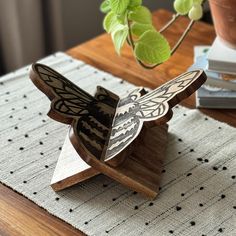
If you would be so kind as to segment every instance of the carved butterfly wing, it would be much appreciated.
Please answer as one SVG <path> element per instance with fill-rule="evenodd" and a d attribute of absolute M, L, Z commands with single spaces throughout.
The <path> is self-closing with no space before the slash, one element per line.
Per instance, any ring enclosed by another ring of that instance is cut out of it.
<path fill-rule="evenodd" d="M 118 108 L 118 112 L 115 117 L 113 124 L 112 131 L 107 150 L 106 154 L 108 158 L 112 158 L 123 150 L 137 137 L 141 130 L 144 121 L 149 121 L 156 120 L 160 121 L 163 120 L 167 121 L 171 118 L 172 114 L 171 108 L 180 101 L 192 94 L 196 90 L 204 83 L 206 79 L 206 74 L 202 71 L 193 71 L 185 73 L 174 79 L 166 83 L 160 87 L 140 97 L 138 97 L 132 102 Z M 123 112 L 124 109 L 127 112 Z"/>
<path fill-rule="evenodd" d="M 52 119 L 69 124 L 71 125 L 70 134 L 70 139 L 74 147 L 77 151 L 84 159 L 94 157 L 100 160 L 106 141 L 109 128 L 111 121 L 110 106 L 106 106 L 105 104 L 78 87 L 63 76 L 45 65 L 39 64 L 34 64 L 30 73 L 30 77 L 34 84 L 44 93 L 48 96 L 51 101 L 51 108 L 48 114 Z M 102 87 L 97 94 L 101 94 Z"/>
<path fill-rule="evenodd" d="M 52 100 L 51 108 L 48 114 L 50 117 L 61 122 L 68 123 L 70 124 L 72 120 L 81 116 L 85 115 L 89 113 L 88 109 L 97 103 L 97 100 L 89 94 L 74 84 L 63 76 L 57 72 L 50 68 L 45 65 L 39 64 L 32 64 L 32 70 L 30 76 L 35 85 Z"/>
<path fill-rule="evenodd" d="M 154 90 L 143 96 L 136 101 L 139 108 L 136 114 L 142 121 L 148 121 L 160 119 L 161 122 L 161 118 L 167 121 L 171 118 L 172 114 L 171 108 L 182 100 L 189 96 L 203 84 L 206 80 L 206 76 L 204 72 L 200 70 L 196 71 L 187 72 L 181 75 L 166 83 L 160 87 Z"/>

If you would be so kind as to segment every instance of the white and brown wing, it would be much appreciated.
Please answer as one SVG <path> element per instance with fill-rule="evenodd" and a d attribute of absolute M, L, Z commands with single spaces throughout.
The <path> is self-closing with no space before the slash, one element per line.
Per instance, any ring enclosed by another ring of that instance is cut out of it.
<path fill-rule="evenodd" d="M 63 76 L 46 65 L 38 64 L 34 64 L 30 73 L 30 77 L 33 82 L 51 101 L 51 107 L 48 114 L 51 118 L 60 122 L 66 123 L 71 125 L 70 137 L 71 141 L 75 148 L 81 156 L 81 149 L 90 158 L 94 157 L 100 159 L 107 140 L 109 138 L 108 133 L 111 128 L 112 120 L 114 116 L 116 107 L 117 100 L 110 92 L 103 88 L 99 88 L 95 97 L 92 96 L 67 79 Z"/>
<path fill-rule="evenodd" d="M 182 100 L 186 98 L 196 91 L 206 80 L 206 75 L 202 70 L 193 71 L 187 72 L 171 80 L 163 85 L 143 96 L 136 101 L 138 103 L 139 109 L 136 114 L 141 120 L 146 121 L 156 120 L 163 117 L 167 120 L 171 118 L 170 113 L 172 115 L 171 108 L 177 104 Z"/>
<path fill-rule="evenodd" d="M 177 77 L 154 90 L 140 97 L 135 100 L 129 100 L 129 102 L 125 102 L 118 107 L 113 123 L 112 130 L 106 154 L 106 158 L 110 158 L 116 155 L 129 145 L 139 134 L 143 125 L 143 122 L 156 120 L 160 122 L 164 120 L 165 122 L 169 120 L 172 116 L 172 112 L 171 108 L 182 100 L 189 96 L 197 90 L 206 80 L 206 76 L 204 72 L 200 70 L 194 71 L 185 73 Z"/>

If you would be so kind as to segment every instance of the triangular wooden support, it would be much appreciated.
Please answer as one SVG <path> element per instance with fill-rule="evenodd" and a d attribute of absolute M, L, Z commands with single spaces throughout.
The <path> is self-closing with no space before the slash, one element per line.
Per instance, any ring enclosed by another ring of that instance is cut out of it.
<path fill-rule="evenodd" d="M 163 85 L 148 93 L 142 88 L 138 88 L 131 92 L 125 97 L 122 98 L 103 87 L 98 86 L 94 97 L 52 69 L 42 64 L 33 64 L 30 73 L 30 77 L 33 82 L 40 90 L 46 94 L 51 101 L 51 107 L 48 113 L 48 116 L 60 122 L 70 125 L 69 137 L 67 137 L 56 167 L 51 184 L 54 190 L 60 190 L 90 178 L 99 173 L 104 174 L 135 191 L 139 192 L 153 199 L 157 195 L 161 177 L 162 161 L 165 155 L 165 151 L 167 143 L 167 131 L 168 127 L 165 123 L 173 116 L 172 108 L 182 100 L 190 95 L 206 81 L 206 76 L 203 71 L 193 71 L 185 73 L 169 81 Z"/>
<path fill-rule="evenodd" d="M 141 193 L 150 198 L 154 198 L 158 193 L 161 179 L 162 163 L 165 156 L 165 151 L 167 144 L 167 133 L 168 125 L 158 125 L 151 127 L 144 126 L 139 136 L 132 144 L 129 148 L 130 149 L 123 152 L 129 156 L 124 156 L 123 162 L 114 164 L 114 160 L 106 163 L 115 171 L 119 173 L 120 177 L 120 182 L 133 190 Z M 95 168 L 91 167 L 79 157 L 78 153 L 76 152 L 69 139 L 68 135 L 67 135 L 60 155 L 51 181 L 51 186 L 55 191 L 59 191 L 90 178 L 100 173 Z"/>
<path fill-rule="evenodd" d="M 69 135 L 67 134 L 59 157 L 57 163 L 51 182 L 51 187 L 56 191 L 62 190 L 73 185 L 90 178 L 100 173 L 96 170 L 88 165 L 84 160 L 80 158 L 78 154 L 72 145 L 69 139 Z"/>

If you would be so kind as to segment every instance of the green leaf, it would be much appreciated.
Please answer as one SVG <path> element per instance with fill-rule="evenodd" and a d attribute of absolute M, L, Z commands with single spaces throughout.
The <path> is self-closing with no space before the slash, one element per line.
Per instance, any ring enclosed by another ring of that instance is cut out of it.
<path fill-rule="evenodd" d="M 110 33 L 114 27 L 115 28 L 118 24 L 119 26 L 119 22 L 115 13 L 111 11 L 105 16 L 103 23 L 103 27 L 106 31 L 106 32 Z"/>
<path fill-rule="evenodd" d="M 148 24 L 144 24 L 136 23 L 136 22 L 132 24 L 131 29 L 132 34 L 137 35 L 135 36 L 140 36 L 145 32 L 149 30 L 155 30 L 153 26 L 154 25 Z"/>
<path fill-rule="evenodd" d="M 110 4 L 111 8 L 112 11 L 117 14 L 121 14 L 125 12 L 128 7 L 128 6 L 130 2 L 130 0 L 110 0 Z"/>
<path fill-rule="evenodd" d="M 175 0 L 174 5 L 174 9 L 175 7 L 176 12 L 182 15 L 186 15 L 189 12 L 193 5 L 193 0 Z"/>
<path fill-rule="evenodd" d="M 100 6 L 100 11 L 104 13 L 108 13 L 111 9 L 110 5 L 109 0 L 105 0 L 105 2 L 104 0 Z"/>
<path fill-rule="evenodd" d="M 118 20 L 120 24 L 125 24 L 126 20 L 126 13 L 122 13 L 122 14 L 117 15 L 117 20 Z"/>
<path fill-rule="evenodd" d="M 124 25 L 120 24 L 119 26 L 118 24 L 114 30 L 111 35 L 112 37 L 113 42 L 115 47 L 116 52 L 120 55 L 120 51 L 124 44 L 127 38 L 128 34 L 128 29 L 127 25 Z"/>
<path fill-rule="evenodd" d="M 147 8 L 143 6 L 138 6 L 140 7 L 135 8 L 135 10 L 130 12 L 129 17 L 129 19 L 135 22 L 141 23 L 144 24 L 151 24 L 152 22 L 152 17 L 151 13 Z"/>
<path fill-rule="evenodd" d="M 135 46 L 135 56 L 140 60 L 146 63 L 151 64 L 158 64 L 163 62 L 167 60 L 170 56 L 170 47 L 167 40 L 159 33 L 158 32 L 153 30 L 149 30 L 142 35 L 136 43 Z"/>
<path fill-rule="evenodd" d="M 129 9 L 132 9 L 141 5 L 142 5 L 142 0 L 130 0 L 129 7 L 128 5 Z"/>

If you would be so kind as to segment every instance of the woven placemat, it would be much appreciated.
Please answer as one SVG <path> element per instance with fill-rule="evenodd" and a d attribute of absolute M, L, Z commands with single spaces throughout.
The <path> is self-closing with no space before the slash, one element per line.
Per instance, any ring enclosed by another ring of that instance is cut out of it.
<path fill-rule="evenodd" d="M 37 90 L 28 77 L 29 66 L 0 78 L 0 181 L 27 197 L 54 215 L 60 218 L 89 235 L 187 235 L 215 235 L 223 233 L 227 235 L 236 235 L 236 190 L 235 186 L 236 164 L 236 129 L 205 116 L 197 110 L 191 110 L 178 106 L 174 110 L 174 115 L 169 124 L 169 140 L 167 154 L 165 161 L 160 193 L 155 201 L 150 201 L 103 175 L 98 176 L 61 192 L 55 193 L 49 185 L 68 127 L 49 119 L 46 115 L 49 108 L 49 101 L 42 93 Z M 88 92 L 94 93 L 97 85 L 101 85 L 119 94 L 124 94 L 135 86 L 111 75 L 61 53 L 57 53 L 40 61 L 56 69 Z"/>

